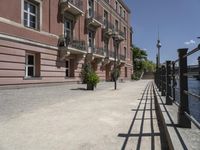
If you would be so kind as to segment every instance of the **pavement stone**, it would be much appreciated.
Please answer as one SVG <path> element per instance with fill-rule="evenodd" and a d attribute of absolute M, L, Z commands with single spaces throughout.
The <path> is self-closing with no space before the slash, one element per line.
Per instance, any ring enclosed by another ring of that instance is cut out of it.
<path fill-rule="evenodd" d="M 159 130 L 157 123 L 156 115 L 154 107 L 154 100 L 150 94 L 150 90 L 151 80 L 132 81 L 127 81 L 124 83 L 118 83 L 118 90 L 113 90 L 113 82 L 108 82 L 100 83 L 95 91 L 88 91 L 83 89 L 87 86 L 81 84 L 61 85 L 42 87 L 35 87 L 16 89 L 12 89 L 0 90 L 0 150 L 115 150 L 126 149 L 131 150 L 139 148 L 142 149 L 148 149 L 153 146 L 156 149 L 161 149 Z M 144 93 L 144 90 L 148 83 L 149 87 L 149 93 Z"/>

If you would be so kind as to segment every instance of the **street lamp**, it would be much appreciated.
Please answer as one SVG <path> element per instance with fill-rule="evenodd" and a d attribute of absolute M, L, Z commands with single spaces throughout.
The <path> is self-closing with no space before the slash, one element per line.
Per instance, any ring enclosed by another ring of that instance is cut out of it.
<path fill-rule="evenodd" d="M 113 34 L 112 39 L 113 37 L 114 52 L 115 50 L 114 61 L 114 70 L 113 74 L 114 84 L 114 88 L 116 91 L 117 87 L 117 63 L 116 65 L 117 61 L 118 51 L 120 41 L 117 39 L 116 34 Z"/>

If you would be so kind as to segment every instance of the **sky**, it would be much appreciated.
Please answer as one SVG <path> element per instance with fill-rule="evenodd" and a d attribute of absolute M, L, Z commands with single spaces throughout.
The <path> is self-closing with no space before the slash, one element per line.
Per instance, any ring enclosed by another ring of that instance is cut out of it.
<path fill-rule="evenodd" d="M 197 37 L 200 37 L 200 0 L 125 0 L 126 4 L 128 5 L 131 10 L 131 24 L 133 28 L 133 44 L 147 51 L 149 60 L 156 61 L 156 56 L 157 50 L 156 45 L 158 37 L 158 27 L 159 29 L 160 40 L 162 45 L 161 50 L 161 62 L 168 60 L 174 60 L 178 58 L 177 49 L 182 48 L 189 48 L 190 51 L 195 48 L 200 43 L 200 39 L 197 39 Z M 197 57 L 200 56 L 200 52 L 199 52 L 189 58 L 189 62 L 192 64 L 197 64 Z"/>

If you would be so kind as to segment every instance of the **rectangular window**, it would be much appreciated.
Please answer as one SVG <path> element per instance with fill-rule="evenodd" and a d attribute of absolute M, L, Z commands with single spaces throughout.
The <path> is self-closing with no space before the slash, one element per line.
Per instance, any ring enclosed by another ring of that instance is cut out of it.
<path fill-rule="evenodd" d="M 94 1 L 93 0 L 89 0 L 88 3 L 88 8 L 89 6 L 88 11 L 88 17 L 94 17 Z"/>
<path fill-rule="evenodd" d="M 124 48 L 124 53 L 125 59 L 127 56 L 127 51 L 125 46 Z"/>
<path fill-rule="evenodd" d="M 66 67 L 65 65 L 66 69 L 66 77 L 70 77 L 70 60 L 66 60 Z"/>
<path fill-rule="evenodd" d="M 73 33 L 72 28 L 72 21 L 67 19 L 65 19 L 64 24 L 64 33 L 65 37 L 66 37 L 70 40 L 72 40 Z"/>
<path fill-rule="evenodd" d="M 128 77 L 128 74 L 127 67 L 125 67 L 125 77 Z"/>
<path fill-rule="evenodd" d="M 115 1 L 115 9 L 118 13 L 118 3 L 119 2 Z"/>
<path fill-rule="evenodd" d="M 90 48 L 94 48 L 94 32 L 92 31 L 88 31 L 88 38 L 89 46 Z"/>
<path fill-rule="evenodd" d="M 124 29 L 124 34 L 126 40 L 127 35 L 127 31 L 125 26 Z"/>
<path fill-rule="evenodd" d="M 35 56 L 36 55 L 32 54 L 27 53 L 26 55 L 25 62 L 25 77 L 34 77 L 35 75 Z"/>
<path fill-rule="evenodd" d="M 119 28 L 119 24 L 117 20 L 115 20 L 115 29 L 117 32 Z"/>
<path fill-rule="evenodd" d="M 124 9 L 123 18 L 126 19 L 126 11 Z"/>
<path fill-rule="evenodd" d="M 123 13 L 121 5 L 120 8 L 120 16 L 122 16 L 122 11 Z"/>
<path fill-rule="evenodd" d="M 34 29 L 38 29 L 39 20 L 39 16 L 38 18 L 39 15 L 38 13 L 39 13 L 38 5 L 33 3 L 29 1 L 24 1 L 24 26 L 29 27 Z"/>
<path fill-rule="evenodd" d="M 104 10 L 104 19 L 103 17 L 104 21 L 104 25 L 107 29 L 108 25 L 108 12 Z"/>

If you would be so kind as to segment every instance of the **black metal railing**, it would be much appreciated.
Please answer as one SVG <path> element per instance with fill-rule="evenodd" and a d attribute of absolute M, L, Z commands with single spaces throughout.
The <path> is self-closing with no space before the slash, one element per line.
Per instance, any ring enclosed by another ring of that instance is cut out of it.
<path fill-rule="evenodd" d="M 86 51 L 86 44 L 84 40 L 77 40 L 72 37 L 66 36 L 60 36 L 58 43 L 58 46 L 61 47 L 70 47 L 80 50 Z"/>
<path fill-rule="evenodd" d="M 69 44 L 70 47 L 75 48 L 81 50 L 86 51 L 86 46 L 85 41 L 77 40 L 72 40 Z"/>
<path fill-rule="evenodd" d="M 113 51 L 109 51 L 109 57 L 115 58 L 115 52 Z"/>
<path fill-rule="evenodd" d="M 94 53 L 100 55 L 104 56 L 104 49 L 102 48 L 94 48 Z"/>
<path fill-rule="evenodd" d="M 183 127 L 187 127 L 190 128 L 191 126 L 191 122 L 193 122 L 200 130 L 200 123 L 190 114 L 189 103 L 188 97 L 192 97 L 200 101 L 200 95 L 199 95 L 188 90 L 188 79 L 190 75 L 188 71 L 192 68 L 187 65 L 188 63 L 187 58 L 193 54 L 199 51 L 200 51 L 200 43 L 197 48 L 194 49 L 187 53 L 188 49 L 186 48 L 182 49 L 178 49 L 178 53 L 179 57 L 177 60 L 173 61 L 166 61 L 166 63 L 162 65 L 157 67 L 155 74 L 155 83 L 160 91 L 162 96 L 166 96 L 166 105 L 172 105 L 173 101 L 178 107 L 178 122 L 179 126 Z M 200 55 L 198 58 L 198 68 L 196 72 L 195 73 L 197 81 L 200 80 Z M 179 103 L 177 100 L 177 94 L 179 97 Z M 178 80 L 179 82 L 176 81 Z"/>
<path fill-rule="evenodd" d="M 120 60 L 121 60 L 125 61 L 126 57 L 125 55 L 120 55 Z"/>
<path fill-rule="evenodd" d="M 125 38 L 125 33 L 123 31 L 119 30 L 118 32 L 120 33 L 118 34 L 124 38 Z"/>

